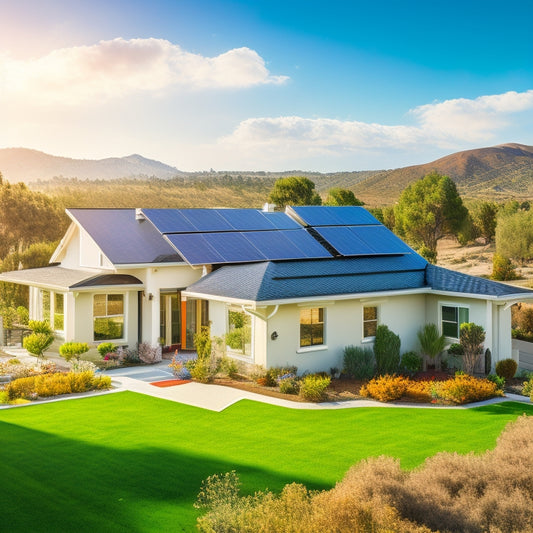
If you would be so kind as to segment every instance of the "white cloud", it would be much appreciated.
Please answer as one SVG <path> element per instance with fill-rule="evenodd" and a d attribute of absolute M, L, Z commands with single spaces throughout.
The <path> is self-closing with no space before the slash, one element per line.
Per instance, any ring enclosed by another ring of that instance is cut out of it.
<path fill-rule="evenodd" d="M 283 84 L 288 78 L 284 76 L 274 76 L 270 74 L 263 59 L 255 51 L 245 47 L 230 50 L 215 57 L 207 57 L 189 52 L 166 40 L 153 38 L 125 40 L 118 38 L 93 45 L 58 49 L 45 56 L 23 61 L 0 56 L 1 97 L 4 102 L 12 99 L 29 102 L 77 104 L 92 100 L 118 98 L 134 93 L 158 92 L 177 87 L 192 89 L 238 89 L 267 84 Z"/>
<path fill-rule="evenodd" d="M 281 157 L 289 153 L 291 157 L 327 154 L 343 155 L 348 152 L 377 151 L 384 149 L 409 150 L 423 146 L 451 149 L 464 147 L 464 143 L 488 142 L 499 132 L 510 124 L 510 114 L 533 110 L 533 90 L 521 93 L 512 92 L 496 95 L 482 96 L 475 99 L 456 99 L 420 106 L 408 112 L 417 122 L 414 126 L 400 125 L 385 125 L 353 121 L 345 121 L 322 118 L 309 119 L 295 116 L 252 118 L 242 121 L 231 135 L 220 139 L 221 144 L 238 146 L 242 149 L 268 150 L 271 154 L 278 153 Z"/>

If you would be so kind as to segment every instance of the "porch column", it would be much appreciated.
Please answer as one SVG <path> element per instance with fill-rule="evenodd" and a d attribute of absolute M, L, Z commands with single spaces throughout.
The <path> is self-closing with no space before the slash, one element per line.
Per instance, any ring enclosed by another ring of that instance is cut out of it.
<path fill-rule="evenodd" d="M 182 295 L 181 298 L 181 347 L 184 349 L 191 349 L 187 344 L 187 298 Z"/>
<path fill-rule="evenodd" d="M 493 330 L 496 325 L 493 318 L 493 305 L 492 301 L 488 300 L 486 302 L 485 335 L 484 349 L 490 349 L 492 354 L 494 354 L 493 335 Z"/>

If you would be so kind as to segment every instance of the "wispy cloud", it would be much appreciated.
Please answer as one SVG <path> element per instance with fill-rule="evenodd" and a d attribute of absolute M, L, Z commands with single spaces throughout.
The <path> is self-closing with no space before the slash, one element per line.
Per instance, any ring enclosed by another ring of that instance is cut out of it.
<path fill-rule="evenodd" d="M 408 150 L 421 145 L 444 148 L 456 148 L 466 143 L 486 142 L 494 138 L 496 134 L 510 123 L 511 115 L 533 109 L 533 90 L 521 93 L 509 92 L 503 94 L 483 96 L 475 99 L 455 99 L 420 106 L 408 112 L 408 116 L 414 117 L 415 125 L 386 125 L 353 121 L 346 121 L 323 118 L 310 119 L 294 116 L 252 118 L 242 121 L 230 135 L 220 140 L 222 144 L 236 145 L 247 149 L 261 148 L 280 155 L 290 153 L 292 158 L 298 154 L 302 156 L 329 154 L 343 155 L 349 152 L 389 149 Z"/>
<path fill-rule="evenodd" d="M 96 99 L 113 99 L 137 93 L 157 93 L 178 87 L 191 90 L 206 89 L 242 89 L 265 84 L 281 84 L 288 80 L 287 76 L 273 76 L 268 70 L 262 57 L 252 49 L 246 47 L 233 49 L 214 57 L 207 57 L 189 52 L 166 40 L 153 38 L 128 40 L 117 38 L 92 45 L 58 49 L 42 57 L 22 61 L 0 56 L 0 74 L 2 81 L 0 88 L 0 97 L 5 102 L 13 99 L 46 104 L 54 103 L 77 104 Z"/>

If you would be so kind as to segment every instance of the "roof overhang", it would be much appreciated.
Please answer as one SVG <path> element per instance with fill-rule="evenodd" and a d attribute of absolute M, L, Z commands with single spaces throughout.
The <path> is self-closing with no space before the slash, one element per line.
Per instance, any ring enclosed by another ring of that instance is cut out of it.
<path fill-rule="evenodd" d="M 58 266 L 46 267 L 7 272 L 0 274 L 0 282 L 7 282 L 44 289 L 63 292 L 76 292 L 100 290 L 141 290 L 145 288 L 143 282 L 131 275 L 117 274 L 110 274 L 104 271 L 91 271 L 68 269 Z"/>

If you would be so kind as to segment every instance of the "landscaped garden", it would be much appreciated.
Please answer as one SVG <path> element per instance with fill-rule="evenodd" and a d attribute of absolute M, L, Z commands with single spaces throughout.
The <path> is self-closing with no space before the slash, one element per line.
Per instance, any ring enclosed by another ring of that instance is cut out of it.
<path fill-rule="evenodd" d="M 2 481 L 0 491 L 0 513 L 3 528 L 9 532 L 120 531 L 194 531 L 198 512 L 193 506 L 203 480 L 211 475 L 236 470 L 245 493 L 267 489 L 279 492 L 285 484 L 297 481 L 312 489 L 328 489 L 341 479 L 352 465 L 365 458 L 386 455 L 400 459 L 403 468 L 411 469 L 439 451 L 482 452 L 495 446 L 496 439 L 507 423 L 524 413 L 533 415 L 533 406 L 509 402 L 467 410 L 448 410 L 397 408 L 392 409 L 372 408 L 309 411 L 293 410 L 243 400 L 220 414 L 129 392 L 120 393 L 0 411 Z"/>

